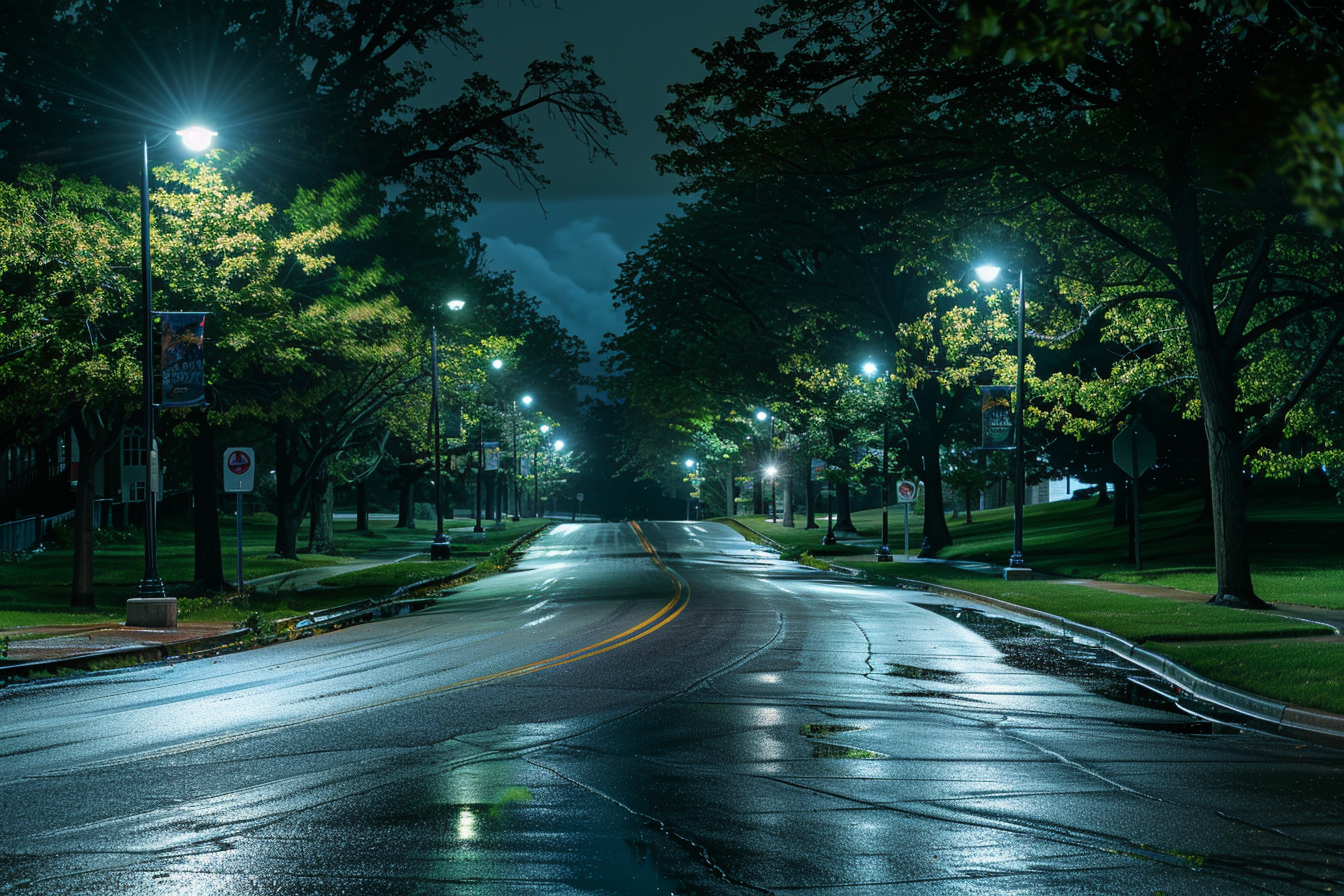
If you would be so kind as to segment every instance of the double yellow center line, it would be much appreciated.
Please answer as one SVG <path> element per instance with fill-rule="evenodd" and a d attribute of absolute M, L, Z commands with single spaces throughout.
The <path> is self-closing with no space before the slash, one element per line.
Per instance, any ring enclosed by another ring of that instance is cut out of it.
<path fill-rule="evenodd" d="M 689 603 L 689 589 L 680 575 L 665 566 L 658 554 L 636 522 L 631 521 L 630 525 L 643 546 L 658 567 L 672 580 L 674 587 L 674 596 L 655 613 L 631 628 L 603 640 L 571 652 L 487 675 L 461 681 L 437 690 L 445 690 L 523 675 L 563 665 L 600 654 L 636 641 L 656 631 L 677 617 Z"/>

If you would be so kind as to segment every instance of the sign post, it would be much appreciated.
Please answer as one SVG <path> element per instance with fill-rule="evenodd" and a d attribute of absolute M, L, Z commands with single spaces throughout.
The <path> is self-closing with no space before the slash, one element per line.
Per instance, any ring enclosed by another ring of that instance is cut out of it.
<path fill-rule="evenodd" d="M 903 506 L 904 514 L 904 551 L 905 559 L 908 560 L 910 535 L 909 514 L 911 505 L 915 502 L 917 495 L 917 483 L 907 480 L 902 480 L 897 483 L 896 496 L 897 502 Z"/>
<path fill-rule="evenodd" d="M 1138 479 L 1154 464 L 1156 457 L 1156 443 L 1154 435 L 1141 425 L 1137 416 L 1134 421 L 1124 428 L 1113 442 L 1113 460 L 1130 478 L 1133 497 L 1134 531 L 1136 570 L 1142 571 Z"/>
<path fill-rule="evenodd" d="M 577 514 L 581 512 L 581 507 L 584 500 L 584 494 L 580 492 L 576 496 L 577 506 L 576 504 L 575 518 L 576 520 Z"/>
<path fill-rule="evenodd" d="M 223 468 L 224 492 L 236 492 L 237 589 L 239 596 L 243 594 L 244 585 L 243 572 L 243 493 L 252 491 L 254 487 L 255 471 L 255 453 L 252 448 L 240 447 L 226 448 L 223 457 L 224 463 Z"/>

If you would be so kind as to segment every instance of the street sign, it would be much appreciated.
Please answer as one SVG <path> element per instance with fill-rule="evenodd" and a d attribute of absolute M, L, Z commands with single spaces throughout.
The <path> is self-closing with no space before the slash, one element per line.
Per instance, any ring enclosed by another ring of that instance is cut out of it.
<path fill-rule="evenodd" d="M 1129 476 L 1139 479 L 1156 461 L 1156 443 L 1154 435 L 1136 421 L 1123 429 L 1113 441 L 1113 460 Z"/>
<path fill-rule="evenodd" d="M 917 485 L 914 481 L 902 480 L 896 484 L 896 502 L 899 504 L 911 504 L 915 502 L 917 497 Z"/>
<path fill-rule="evenodd" d="M 584 501 L 584 494 L 582 493 L 578 493 L 576 497 L 578 502 L 581 503 Z"/>
<path fill-rule="evenodd" d="M 223 479 L 225 492 L 250 492 L 254 489 L 255 466 L 255 454 L 253 448 L 241 447 L 230 447 L 224 453 Z"/>

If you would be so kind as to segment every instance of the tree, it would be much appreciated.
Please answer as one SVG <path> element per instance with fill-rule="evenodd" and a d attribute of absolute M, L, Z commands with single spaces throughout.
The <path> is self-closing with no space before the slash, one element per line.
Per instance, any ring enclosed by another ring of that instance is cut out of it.
<path fill-rule="evenodd" d="M 1242 471 L 1246 456 L 1279 435 L 1332 356 L 1344 331 L 1338 243 L 1308 224 L 1280 170 L 1286 161 L 1275 134 L 1254 125 L 1268 88 L 1288 82 L 1329 90 L 1341 59 L 1336 42 L 1313 41 L 1309 53 L 1281 20 L 1229 4 L 1194 2 L 1163 7 L 1172 24 L 1163 32 L 1125 43 L 1104 39 L 1108 5 L 1081 5 L 1077 26 L 1104 37 L 1081 37 L 1066 64 L 1009 54 L 1014 34 L 991 35 L 968 46 L 959 3 L 903 0 L 863 3 L 779 0 L 765 8 L 767 23 L 701 54 L 710 74 L 698 84 L 680 86 L 661 126 L 677 145 L 662 167 L 691 177 L 691 190 L 724 178 L 765 177 L 836 184 L 857 201 L 897 190 L 922 192 L 968 223 L 993 218 L 1022 236 L 1017 258 L 1040 252 L 1057 287 L 1049 292 L 1077 316 L 1165 307 L 1181 321 L 1177 340 L 1187 345 L 1208 447 L 1219 603 L 1262 607 L 1254 593 L 1246 541 Z M 1276 334 L 1293 328 L 1308 335 L 1290 387 L 1248 408 L 1244 377 Z M 1043 4 L 1014 4 L 1039 17 Z M 768 41 L 786 44 L 781 57 Z M 1048 313 L 1032 325 L 1043 332 Z"/>
<path fill-rule="evenodd" d="M 95 183 L 58 179 L 50 168 L 22 170 L 18 184 L 0 183 L 0 316 L 5 325 L 0 348 L 6 359 L 0 367 L 0 415 L 6 419 L 47 418 L 38 435 L 46 435 L 53 423 L 67 423 L 73 428 L 82 464 L 76 483 L 71 607 L 93 608 L 94 466 L 116 441 L 135 405 L 140 380 L 137 287 L 124 273 L 136 255 L 134 204 L 128 196 Z"/>
<path fill-rule="evenodd" d="M 427 208 L 450 219 L 470 216 L 477 198 L 466 184 L 485 164 L 500 167 L 520 185 L 539 190 L 547 182 L 540 170 L 540 145 L 532 135 L 528 116 L 542 112 L 563 119 L 594 156 L 609 157 L 608 137 L 625 132 L 594 68 L 594 60 L 567 46 L 558 59 L 533 61 L 510 87 L 480 71 L 465 80 L 455 98 L 442 102 L 431 101 L 432 70 L 425 51 L 437 45 L 479 60 L 480 39 L 467 20 L 473 4 L 458 1 L 306 0 L 261 5 L 243 0 L 91 0 L 74 7 L 48 0 L 16 5 L 0 38 L 0 176 L 13 174 L 15 166 L 38 159 L 98 174 L 108 145 L 133 144 L 146 132 L 171 131 L 157 111 L 173 104 L 193 115 L 212 110 L 228 118 L 215 124 L 234 146 L 252 149 L 240 177 L 271 202 L 288 203 L 296 184 L 314 190 L 343 175 L 362 171 L 399 206 Z M 183 60 L 207 60 L 185 70 Z"/>

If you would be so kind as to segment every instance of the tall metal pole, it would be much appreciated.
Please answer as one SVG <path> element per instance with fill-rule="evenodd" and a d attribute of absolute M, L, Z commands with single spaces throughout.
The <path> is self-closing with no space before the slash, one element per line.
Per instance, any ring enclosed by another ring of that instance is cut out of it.
<path fill-rule="evenodd" d="M 772 475 L 771 488 L 771 519 L 772 523 L 777 523 L 776 496 L 777 472 Z M 777 466 L 774 460 L 774 429 L 775 419 L 772 413 L 770 416 L 769 451 L 771 462 L 771 468 L 777 470 Z"/>
<path fill-rule="evenodd" d="M 141 256 L 144 305 L 143 310 L 143 369 L 142 398 L 144 407 L 145 459 L 146 478 L 144 500 L 144 573 L 137 592 L 138 598 L 165 598 L 166 590 L 157 570 L 157 532 L 155 482 L 155 419 L 153 373 L 153 311 L 150 254 L 150 222 L 148 140 L 146 136 L 142 142 L 141 219 Z"/>
<path fill-rule="evenodd" d="M 1017 337 L 1017 373 L 1014 419 L 1015 460 L 1014 517 L 1014 537 L 1013 552 L 1009 561 L 1009 568 L 1021 568 L 1025 566 L 1023 551 L 1023 520 L 1025 471 L 1024 458 L 1023 417 L 1025 368 L 1024 345 L 1025 317 L 1024 270 L 1019 270 Z"/>
<path fill-rule="evenodd" d="M 479 533 L 484 531 L 482 523 L 482 502 L 483 474 L 485 461 L 483 427 L 483 411 L 478 422 L 478 467 L 476 481 L 476 497 L 475 502 L 476 520 L 473 532 Z"/>
<path fill-rule="evenodd" d="M 884 414 L 883 425 L 883 448 L 881 493 L 882 507 L 882 519 L 881 542 L 877 554 L 877 561 L 882 562 L 892 560 L 889 543 L 889 423 Z"/>
<path fill-rule="evenodd" d="M 433 433 L 436 525 L 436 534 L 430 550 L 431 560 L 445 560 L 450 558 L 451 549 L 443 527 L 440 411 L 439 366 L 437 350 L 437 324 L 431 329 L 432 397 L 433 404 L 431 413 Z"/>
<path fill-rule="evenodd" d="M 521 519 L 521 480 L 519 472 L 521 454 L 518 445 L 518 434 L 517 425 L 518 421 L 517 402 L 513 402 L 512 439 L 512 460 L 511 477 L 513 481 L 514 501 L 514 512 L 511 519 L 516 522 Z"/>

